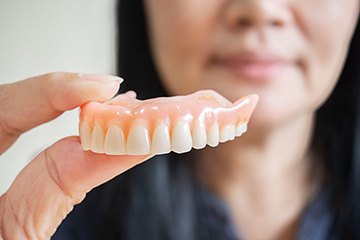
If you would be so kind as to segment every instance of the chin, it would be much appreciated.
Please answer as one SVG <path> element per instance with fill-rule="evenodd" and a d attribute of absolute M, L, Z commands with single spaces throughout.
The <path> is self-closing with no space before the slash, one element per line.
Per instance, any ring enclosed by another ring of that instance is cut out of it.
<path fill-rule="evenodd" d="M 281 124 L 286 122 L 286 117 L 282 112 L 281 114 L 276 111 L 266 108 L 262 107 L 258 104 L 251 118 L 248 126 L 254 130 L 258 129 L 271 129 L 281 125 Z"/>
<path fill-rule="evenodd" d="M 281 102 L 277 104 L 272 104 L 264 102 L 262 104 L 260 100 L 253 114 L 249 125 L 256 129 L 256 128 L 261 129 L 267 129 L 269 130 L 279 128 L 283 128 L 290 125 L 295 124 L 314 115 L 314 111 L 308 109 L 304 106 L 301 105 L 291 104 L 290 101 L 286 102 Z"/>

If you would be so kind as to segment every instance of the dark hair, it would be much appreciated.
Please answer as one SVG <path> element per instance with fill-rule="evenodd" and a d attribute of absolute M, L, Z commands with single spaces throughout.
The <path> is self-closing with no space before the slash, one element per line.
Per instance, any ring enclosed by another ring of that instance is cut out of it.
<path fill-rule="evenodd" d="M 358 21 L 352 40 L 344 67 L 337 84 L 334 90 L 328 99 L 317 112 L 315 129 L 314 134 L 314 145 L 320 153 L 322 164 L 325 168 L 327 174 L 326 183 L 330 191 L 331 201 L 336 217 L 336 226 L 338 233 L 343 237 L 340 239 L 360 239 L 360 204 L 358 201 L 360 197 L 360 93 L 360 15 Z"/>
<path fill-rule="evenodd" d="M 194 187 L 192 182 L 193 176 L 188 166 L 191 162 L 191 155 L 181 155 L 171 154 L 156 157 L 120 176 L 110 183 L 108 188 L 112 197 L 109 201 L 110 206 L 104 233 L 104 239 L 127 239 L 131 240 L 144 239 L 196 239 L 194 220 L 197 216 L 193 197 Z M 313 144 L 319 152 L 321 163 L 326 170 L 326 183 L 329 187 L 331 201 L 336 218 L 336 232 L 344 239 L 354 239 L 360 238 L 360 205 L 356 201 L 360 196 L 360 151 L 358 147 L 360 143 L 360 97 L 360 29 L 358 25 L 354 34 L 346 63 L 339 81 L 330 97 L 318 111 L 316 121 Z M 140 99 L 167 95 L 159 80 L 151 54 L 143 4 L 142 0 L 119 0 L 117 20 L 118 26 L 118 73 L 127 80 L 121 85 L 121 91 L 135 90 Z"/>

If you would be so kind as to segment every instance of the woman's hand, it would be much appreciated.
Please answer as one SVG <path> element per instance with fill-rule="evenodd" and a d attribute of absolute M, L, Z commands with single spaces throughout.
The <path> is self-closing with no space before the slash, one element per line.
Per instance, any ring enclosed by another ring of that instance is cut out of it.
<path fill-rule="evenodd" d="M 78 137 L 69 137 L 59 141 L 42 152 L 22 170 L 6 193 L 0 197 L 0 239 L 47 239 L 51 237 L 60 223 L 72 209 L 74 205 L 80 203 L 88 192 L 93 188 L 149 158 L 151 156 L 108 156 L 83 151 Z M 96 101 L 103 102 L 110 98 L 117 92 L 121 79 L 113 76 L 93 75 L 84 75 L 72 73 L 52 73 L 10 84 L 0 85 L 0 154 L 4 152 L 21 134 L 32 128 L 55 118 L 63 112 L 77 107 L 89 101 Z"/>

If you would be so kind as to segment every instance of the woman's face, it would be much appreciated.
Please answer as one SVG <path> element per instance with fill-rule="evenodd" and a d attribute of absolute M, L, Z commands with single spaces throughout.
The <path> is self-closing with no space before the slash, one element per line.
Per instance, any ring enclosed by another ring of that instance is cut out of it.
<path fill-rule="evenodd" d="M 154 59 L 163 82 L 170 94 L 186 94 L 202 89 L 213 89 L 233 101 L 246 94 L 257 93 L 260 97 L 259 103 L 253 117 L 255 124 L 275 125 L 303 115 L 312 114 L 327 97 L 335 85 L 342 68 L 359 13 L 359 0 L 146 0 L 145 3 L 151 36 L 150 36 Z"/>

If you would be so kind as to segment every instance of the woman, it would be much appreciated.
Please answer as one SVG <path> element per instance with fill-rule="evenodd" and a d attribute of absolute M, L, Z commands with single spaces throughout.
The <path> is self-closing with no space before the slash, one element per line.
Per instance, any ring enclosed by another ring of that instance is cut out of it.
<path fill-rule="evenodd" d="M 358 170 L 356 166 L 359 157 L 356 146 L 357 132 L 357 114 L 359 94 L 358 71 L 354 69 L 360 57 L 358 27 L 345 68 L 335 89 L 330 98 L 326 100 L 335 86 L 354 31 L 359 13 L 359 1 L 336 2 L 326 1 L 297 2 L 259 1 L 158 1 L 120 1 L 119 10 L 119 71 L 126 80 L 121 88 L 122 92 L 134 88 L 140 98 L 184 94 L 206 88 L 212 88 L 232 100 L 244 94 L 255 93 L 260 94 L 260 102 L 250 124 L 249 132 L 242 138 L 214 149 L 208 149 L 183 156 L 172 155 L 158 157 L 118 178 L 113 186 L 100 189 L 107 196 L 113 196 L 103 211 L 106 229 L 100 230 L 104 239 L 215 239 L 233 239 L 240 237 L 247 239 L 328 239 L 336 236 L 341 239 L 357 238 L 357 206 L 353 199 L 356 194 Z M 90 207 L 78 212 L 89 211 Z M 79 216 L 74 212 L 74 220 Z"/>
<path fill-rule="evenodd" d="M 236 140 L 213 149 L 209 148 L 186 155 L 169 155 L 159 156 L 126 173 L 94 191 L 68 216 L 55 234 L 54 239 L 292 239 L 360 239 L 358 222 L 360 211 L 356 200 L 359 195 L 359 153 L 356 147 L 360 134 L 358 127 L 359 85 L 359 70 L 355 66 L 360 61 L 359 38 L 359 4 L 358 0 L 334 1 L 211 1 L 121 0 L 119 7 L 119 71 L 126 79 L 120 90 L 136 89 L 140 98 L 189 93 L 199 89 L 212 88 L 231 100 L 248 93 L 259 93 L 260 100 L 246 135 Z"/>

